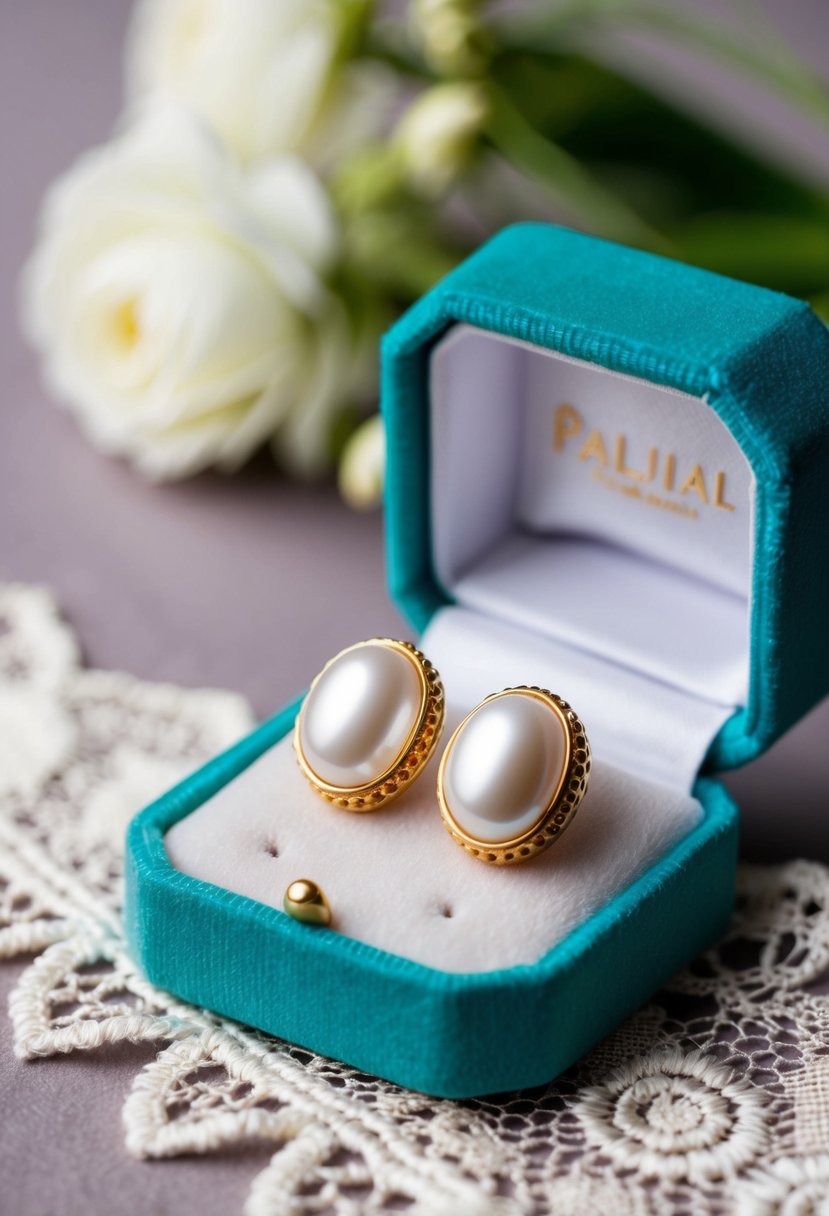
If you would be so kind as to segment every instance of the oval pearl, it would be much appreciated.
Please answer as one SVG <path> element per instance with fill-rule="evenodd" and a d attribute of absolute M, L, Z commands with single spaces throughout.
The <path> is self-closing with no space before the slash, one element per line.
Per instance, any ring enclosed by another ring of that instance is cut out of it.
<path fill-rule="evenodd" d="M 468 719 L 451 744 L 443 770 L 443 790 L 445 801 L 458 827 L 471 838 L 487 843 L 500 843 L 520 836 L 540 820 L 552 802 L 560 781 L 566 756 L 566 739 L 563 725 L 555 712 L 534 696 L 517 692 L 500 696 L 481 705 Z"/>
<path fill-rule="evenodd" d="M 406 748 L 419 721 L 423 700 L 423 683 L 415 663 L 399 651 L 380 642 L 368 642 L 344 652 L 323 671 L 304 703 L 299 734 L 300 744 L 308 765 L 323 783 L 346 789 L 360 788 L 373 782 L 393 767 Z"/>

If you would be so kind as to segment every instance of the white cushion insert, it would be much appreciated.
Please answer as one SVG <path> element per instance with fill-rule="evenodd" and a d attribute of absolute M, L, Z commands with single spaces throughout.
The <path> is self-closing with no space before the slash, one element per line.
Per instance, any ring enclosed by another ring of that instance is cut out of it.
<path fill-rule="evenodd" d="M 454 972 L 487 971 L 535 961 L 630 882 L 700 820 L 700 804 L 687 793 L 632 776 L 596 757 L 586 798 L 562 841 L 533 861 L 502 869 L 476 861 L 455 844 L 441 823 L 435 791 L 438 754 L 414 785 L 385 809 L 364 815 L 335 809 L 312 791 L 297 765 L 287 736 L 221 791 L 169 831 L 165 844 L 172 864 L 185 873 L 280 909 L 286 886 L 295 878 L 308 877 L 322 885 L 332 905 L 337 932 L 436 969 Z M 445 738 L 470 705 L 454 705 L 449 713 Z"/>

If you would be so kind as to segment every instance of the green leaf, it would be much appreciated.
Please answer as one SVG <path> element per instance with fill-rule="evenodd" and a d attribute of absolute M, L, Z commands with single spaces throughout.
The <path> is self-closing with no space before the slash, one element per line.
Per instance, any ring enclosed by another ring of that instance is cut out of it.
<path fill-rule="evenodd" d="M 829 289 L 827 289 L 811 297 L 809 301 L 812 307 L 819 317 L 829 325 Z"/>
<path fill-rule="evenodd" d="M 678 252 L 684 259 L 721 273 L 799 295 L 808 295 L 822 290 L 829 281 L 829 224 L 821 224 L 801 217 L 780 215 L 754 215 L 721 213 L 702 216 L 672 234 Z"/>
<path fill-rule="evenodd" d="M 583 48 L 591 33 L 608 29 L 664 35 L 678 46 L 720 60 L 725 66 L 757 80 L 822 123 L 829 124 L 829 91 L 809 66 L 765 20 L 764 15 L 755 5 L 743 4 L 743 19 L 734 28 L 709 16 L 696 17 L 687 6 L 658 4 L 630 0 L 571 0 L 555 7 L 537 6 L 519 14 L 511 14 L 499 24 L 499 33 L 505 44 L 535 51 L 561 51 L 575 37 Z"/>
<path fill-rule="evenodd" d="M 505 92 L 493 86 L 490 90 L 491 113 L 484 129 L 493 146 L 508 160 L 530 176 L 543 183 L 573 214 L 578 221 L 615 239 L 654 248 L 666 248 L 666 242 L 658 231 L 643 220 L 623 198 L 604 188 L 585 166 L 553 140 L 546 138 L 524 117 Z"/>

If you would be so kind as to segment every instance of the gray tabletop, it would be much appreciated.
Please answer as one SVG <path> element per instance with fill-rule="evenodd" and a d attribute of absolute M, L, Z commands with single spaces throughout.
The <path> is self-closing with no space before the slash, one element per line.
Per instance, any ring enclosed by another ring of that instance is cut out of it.
<path fill-rule="evenodd" d="M 336 649 L 363 636 L 410 632 L 384 589 L 381 517 L 346 512 L 332 487 L 302 488 L 281 481 L 265 459 L 231 480 L 209 475 L 178 486 L 150 487 L 123 465 L 97 455 L 42 390 L 35 362 L 18 337 L 14 288 L 19 267 L 31 243 L 37 206 L 46 184 L 82 150 L 106 136 L 118 108 L 127 0 L 87 0 L 82 4 L 0 0 L 0 143 L 4 156 L 0 250 L 0 344 L 4 382 L 0 411 L 0 579 L 43 583 L 52 588 L 84 646 L 87 663 L 188 686 L 222 686 L 243 692 L 262 715 L 291 698 Z M 119 1108 L 146 1049 L 123 1047 L 89 1061 L 78 1054 L 43 1066 L 13 1061 L 5 1015 L 0 1016 L 0 1179 L 14 1179 L 17 1200 L 11 1209 L 0 1188 L 0 1210 L 65 1216 L 83 1211 L 138 1214 L 189 1210 L 195 1187 L 202 1216 L 240 1210 L 252 1175 L 265 1163 L 267 1149 L 149 1165 L 131 1162 L 124 1153 Z M 803 855 L 829 859 L 829 705 L 824 705 L 759 763 L 731 779 L 745 809 L 743 852 L 761 860 Z M 819 22 L 820 0 L 790 6 L 794 32 L 817 61 L 816 39 L 828 40 Z M 826 151 L 799 131 L 793 141 L 818 163 Z M 0 966 L 3 1000 L 20 966 Z"/>

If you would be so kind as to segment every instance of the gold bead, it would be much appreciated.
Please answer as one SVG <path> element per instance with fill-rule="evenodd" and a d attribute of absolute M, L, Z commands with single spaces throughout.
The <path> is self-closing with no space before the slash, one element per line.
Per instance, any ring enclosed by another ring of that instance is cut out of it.
<path fill-rule="evenodd" d="M 284 911 L 298 921 L 309 924 L 327 926 L 331 923 L 331 910 L 327 899 L 321 888 L 314 882 L 308 879 L 298 879 L 290 883 L 285 892 L 283 903 Z"/>

